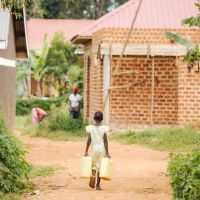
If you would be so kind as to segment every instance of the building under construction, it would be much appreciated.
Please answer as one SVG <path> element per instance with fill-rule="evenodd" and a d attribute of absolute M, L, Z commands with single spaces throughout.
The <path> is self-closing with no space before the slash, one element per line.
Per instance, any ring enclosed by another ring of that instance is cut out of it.
<path fill-rule="evenodd" d="M 197 15 L 198 11 L 195 7 L 196 0 L 131 0 L 118 8 L 102 17 L 71 39 L 74 44 L 84 45 L 85 53 L 84 57 L 85 63 L 84 74 L 84 116 L 92 121 L 94 112 L 101 109 L 104 113 L 104 121 L 113 128 L 131 128 L 152 125 L 171 125 L 193 123 L 200 119 L 200 73 L 198 67 L 194 66 L 191 70 L 182 60 L 187 51 L 186 47 L 174 43 L 165 37 L 165 31 L 175 32 L 187 37 L 192 41 L 196 43 L 200 43 L 200 29 L 185 27 L 182 24 L 182 19 Z"/>

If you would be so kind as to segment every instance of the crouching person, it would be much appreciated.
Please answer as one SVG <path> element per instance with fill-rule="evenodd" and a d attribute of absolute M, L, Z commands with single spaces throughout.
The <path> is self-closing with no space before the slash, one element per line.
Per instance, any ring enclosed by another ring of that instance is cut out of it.
<path fill-rule="evenodd" d="M 48 115 L 47 112 L 42 109 L 38 107 L 34 108 L 32 110 L 32 124 L 34 124 L 35 125 L 41 123 L 45 116 L 46 117 Z"/>

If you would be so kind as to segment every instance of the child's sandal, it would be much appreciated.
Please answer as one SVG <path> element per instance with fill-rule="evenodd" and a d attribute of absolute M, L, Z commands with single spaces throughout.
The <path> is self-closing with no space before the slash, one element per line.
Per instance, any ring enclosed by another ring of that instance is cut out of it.
<path fill-rule="evenodd" d="M 96 176 L 91 176 L 90 179 L 89 186 L 92 188 L 96 187 L 95 186 L 96 180 Z"/>

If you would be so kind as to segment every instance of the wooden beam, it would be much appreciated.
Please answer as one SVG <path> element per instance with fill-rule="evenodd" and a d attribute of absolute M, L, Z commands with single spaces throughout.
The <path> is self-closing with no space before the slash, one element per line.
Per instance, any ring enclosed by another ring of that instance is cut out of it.
<path fill-rule="evenodd" d="M 130 84 L 119 86 L 112 86 L 108 89 L 110 90 L 115 89 L 128 88 L 132 86 L 131 82 Z"/>
<path fill-rule="evenodd" d="M 112 86 L 109 88 L 108 89 L 108 90 L 117 89 L 125 88 L 129 88 L 133 86 L 138 86 L 136 85 L 142 84 L 146 81 L 143 80 L 142 81 L 134 82 L 136 83 L 131 83 L 126 85 L 118 86 Z"/>
<path fill-rule="evenodd" d="M 135 71 L 120 71 L 114 74 L 113 75 L 113 76 L 117 76 L 127 74 L 135 74 Z"/>
<path fill-rule="evenodd" d="M 124 55 L 128 55 L 145 56 L 185 56 L 187 53 L 187 47 L 181 45 L 175 44 L 159 44 L 155 45 L 141 44 L 128 44 L 125 50 Z M 120 56 L 121 52 L 123 48 L 123 44 L 112 44 L 112 55 L 119 56 Z M 102 43 L 101 46 L 101 54 L 105 55 L 109 55 L 109 51 L 110 45 L 109 43 Z"/>

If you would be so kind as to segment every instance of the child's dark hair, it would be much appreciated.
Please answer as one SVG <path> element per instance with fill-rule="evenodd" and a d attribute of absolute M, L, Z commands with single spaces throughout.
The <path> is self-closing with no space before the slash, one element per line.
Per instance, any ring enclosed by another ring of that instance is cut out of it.
<path fill-rule="evenodd" d="M 103 119 L 103 113 L 99 111 L 97 111 L 94 115 L 94 120 L 97 121 L 101 122 Z"/>

